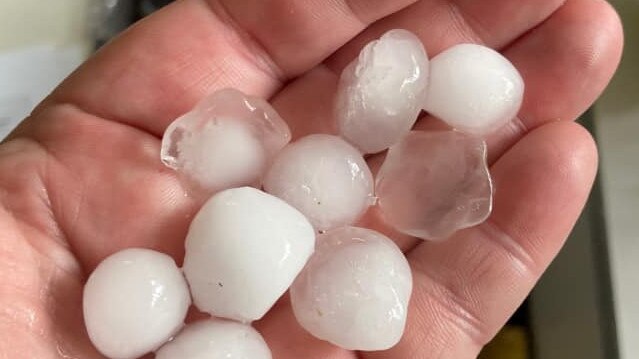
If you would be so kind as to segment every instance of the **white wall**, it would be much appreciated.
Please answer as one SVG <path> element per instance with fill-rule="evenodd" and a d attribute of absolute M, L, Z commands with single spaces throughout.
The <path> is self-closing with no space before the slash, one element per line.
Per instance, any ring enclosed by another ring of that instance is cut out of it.
<path fill-rule="evenodd" d="M 611 266 L 620 354 L 623 359 L 639 359 L 639 0 L 611 0 L 621 15 L 625 25 L 626 46 L 622 66 L 604 95 L 598 102 L 595 109 L 597 131 L 596 135 L 600 148 L 602 183 Z"/>
<path fill-rule="evenodd" d="M 34 0 L 0 0 L 0 139 L 4 138 L 11 129 L 64 78 L 84 60 L 92 45 L 89 35 L 88 21 L 90 0 L 54 0 L 50 1 Z"/>

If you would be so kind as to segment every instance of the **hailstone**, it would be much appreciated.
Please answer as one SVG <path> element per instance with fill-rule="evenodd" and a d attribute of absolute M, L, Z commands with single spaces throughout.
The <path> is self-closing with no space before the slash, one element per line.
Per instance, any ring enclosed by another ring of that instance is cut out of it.
<path fill-rule="evenodd" d="M 510 61 L 496 51 L 484 46 L 473 44 L 462 44 L 450 48 L 432 58 L 430 65 L 430 77 L 424 109 L 431 114 L 439 118 L 455 129 L 479 135 L 487 134 L 496 130 L 511 120 L 517 115 L 522 103 L 524 91 L 524 83 L 520 74 Z"/>
<path fill-rule="evenodd" d="M 476 225 L 486 220 L 492 210 L 492 184 L 486 160 L 486 144 L 481 138 L 454 131 L 423 132 L 419 131 L 412 131 L 399 143 L 391 147 L 376 179 L 376 193 L 381 214 L 384 220 L 399 231 L 414 236 L 429 240 L 445 239 L 458 230 Z"/>
<path fill-rule="evenodd" d="M 376 153 L 384 150 L 396 142 L 412 128 L 424 103 L 429 74 L 429 61 L 425 50 L 419 38 L 405 30 L 392 30 L 365 46 L 356 60 L 346 67 L 342 74 L 337 92 L 335 114 L 340 134 L 364 153 Z"/>
<path fill-rule="evenodd" d="M 379 233 L 368 229 L 352 227 L 342 227 L 318 236 L 316 251 L 291 288 L 291 300 L 295 316 L 301 325 L 314 336 L 346 349 L 371 351 L 388 349 L 399 341 L 404 331 L 408 304 L 412 289 L 412 278 L 410 268 L 403 254 L 393 241 Z"/>
<path fill-rule="evenodd" d="M 318 134 L 305 137 L 285 147 L 275 159 L 272 166 L 265 176 L 264 187 L 266 191 L 286 201 L 304 214 L 318 231 L 322 231 L 354 223 L 363 213 L 373 201 L 373 178 L 365 160 L 357 150 L 342 139 L 331 135 Z"/>
<path fill-rule="evenodd" d="M 155 358 L 160 359 L 272 359 L 271 352 L 261 335 L 249 325 L 217 319 L 208 319 L 189 324 L 170 342 L 157 351 Z"/>
<path fill-rule="evenodd" d="M 224 189 L 243 186 L 260 186 L 263 175 L 274 155 L 290 141 L 291 134 L 287 125 L 269 104 L 264 100 L 246 95 L 235 89 L 223 89 L 214 93 L 202 101 L 191 111 L 174 121 L 166 130 L 162 140 L 161 159 L 165 165 L 177 171 L 194 193 L 202 193 L 207 196 Z"/>
<path fill-rule="evenodd" d="M 110 256 L 100 263 L 90 276 L 85 286 L 83 296 L 83 309 L 85 322 L 90 340 L 103 355 L 113 359 L 131 359 L 139 357 L 158 348 L 182 327 L 190 302 L 188 286 L 181 272 L 170 256 L 151 250 L 134 248 L 121 251 Z"/>
<path fill-rule="evenodd" d="M 242 187 L 219 192 L 208 200 L 196 215 L 190 226 L 185 243 L 186 250 L 183 269 L 192 293 L 194 304 L 201 310 L 214 316 L 248 322 L 261 318 L 287 289 L 301 270 L 314 250 L 315 234 L 313 227 L 301 213 L 280 199 L 251 187 Z"/>

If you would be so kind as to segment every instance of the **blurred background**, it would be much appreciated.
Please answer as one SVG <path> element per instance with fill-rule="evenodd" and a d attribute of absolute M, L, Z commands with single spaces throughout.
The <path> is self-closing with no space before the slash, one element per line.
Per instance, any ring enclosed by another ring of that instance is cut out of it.
<path fill-rule="evenodd" d="M 625 52 L 620 69 L 602 97 L 579 121 L 593 133 L 599 145 L 601 162 L 599 178 L 586 208 L 567 244 L 530 296 L 498 336 L 482 351 L 481 358 L 532 359 L 639 359 L 639 170 L 639 15 L 639 0 L 612 0 L 624 23 L 626 38 Z M 47 1 L 44 7 L 42 0 L 0 0 L 0 141 L 39 102 L 63 79 L 96 49 L 138 19 L 167 4 L 170 0 L 63 0 Z"/>

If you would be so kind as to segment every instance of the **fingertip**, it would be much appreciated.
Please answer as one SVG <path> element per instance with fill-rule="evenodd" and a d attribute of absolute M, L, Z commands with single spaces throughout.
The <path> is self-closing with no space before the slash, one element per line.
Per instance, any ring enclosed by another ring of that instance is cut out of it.
<path fill-rule="evenodd" d="M 492 222 L 513 238 L 520 238 L 519 243 L 532 260 L 543 268 L 549 263 L 559 250 L 573 227 L 586 202 L 596 175 L 598 162 L 596 145 L 590 133 L 576 122 L 558 121 L 541 126 L 530 132 L 497 161 L 491 169 L 494 181 L 495 192 Z"/>
<path fill-rule="evenodd" d="M 601 0 L 569 0 L 542 24 L 516 41 L 504 53 L 520 70 L 526 83 L 526 95 L 520 114 L 521 119 L 527 128 L 532 128 L 553 120 L 573 120 L 586 110 L 600 95 L 611 79 L 620 62 L 623 45 L 623 31 L 619 17 L 614 9 L 608 2 Z"/>

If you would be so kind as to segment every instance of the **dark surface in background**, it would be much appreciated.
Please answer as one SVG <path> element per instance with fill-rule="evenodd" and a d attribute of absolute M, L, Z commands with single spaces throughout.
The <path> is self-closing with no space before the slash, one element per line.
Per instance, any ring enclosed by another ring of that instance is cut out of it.
<path fill-rule="evenodd" d="M 174 0 L 139 0 L 135 1 L 119 0 L 112 6 L 103 5 L 99 11 L 100 15 L 98 16 L 99 20 L 95 28 L 96 48 L 99 48 L 136 21 L 167 5 Z"/>
<path fill-rule="evenodd" d="M 601 176 L 599 173 L 595 180 L 591 194 L 584 210 L 581 216 L 588 218 L 593 240 L 593 251 L 596 255 L 595 270 L 597 276 L 596 280 L 598 284 L 597 292 L 599 309 L 602 319 L 601 326 L 603 350 L 606 359 L 616 359 L 620 358 L 617 328 L 615 313 L 614 296 L 612 284 L 611 268 L 605 217 L 603 195 L 601 180 Z M 596 125 L 594 119 L 594 111 L 590 108 L 578 121 L 596 138 Z"/>

